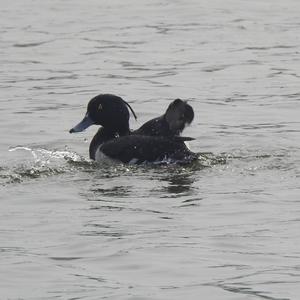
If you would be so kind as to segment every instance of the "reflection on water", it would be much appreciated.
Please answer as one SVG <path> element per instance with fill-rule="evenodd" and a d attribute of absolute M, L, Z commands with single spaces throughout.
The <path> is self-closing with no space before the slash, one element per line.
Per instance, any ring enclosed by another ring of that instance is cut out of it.
<path fill-rule="evenodd" d="M 169 184 L 161 191 L 168 197 L 179 197 L 183 195 L 193 194 L 192 190 L 191 192 L 192 186 L 193 182 L 194 184 L 195 179 L 194 172 L 186 169 L 185 168 L 181 168 L 173 171 L 175 171 L 174 173 L 172 172 L 168 174 L 163 178 L 160 180 L 165 181 Z"/>
<path fill-rule="evenodd" d="M 97 201 L 98 200 L 97 198 L 102 196 L 115 197 L 127 197 L 130 195 L 130 191 L 132 188 L 133 187 L 125 186 L 113 186 L 115 187 L 107 188 L 99 188 L 91 189 L 94 195 L 93 201 Z"/>

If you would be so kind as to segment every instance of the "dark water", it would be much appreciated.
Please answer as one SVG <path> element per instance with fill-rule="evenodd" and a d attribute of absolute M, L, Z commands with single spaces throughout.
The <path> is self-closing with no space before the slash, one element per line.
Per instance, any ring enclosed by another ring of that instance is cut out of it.
<path fill-rule="evenodd" d="M 1 138 L 0 183 L 1 194 L 0 227 L 0 299 L 115 299 L 146 300 L 150 299 L 277 300 L 300 299 L 300 138 L 300 79 L 299 1 L 133 1 L 29 1 L 4 1 L 0 13 Z M 88 144 L 96 129 L 91 128 L 83 134 L 69 135 L 67 131 L 82 118 L 88 100 L 97 94 L 106 92 L 118 94 L 131 103 L 139 117 L 138 122 L 131 121 L 131 127 L 136 128 L 147 120 L 162 113 L 172 99 L 188 99 L 196 114 L 195 122 L 184 133 L 197 139 L 189 144 L 194 151 L 206 152 L 197 163 L 190 166 L 133 166 L 96 164 L 88 160 Z"/>

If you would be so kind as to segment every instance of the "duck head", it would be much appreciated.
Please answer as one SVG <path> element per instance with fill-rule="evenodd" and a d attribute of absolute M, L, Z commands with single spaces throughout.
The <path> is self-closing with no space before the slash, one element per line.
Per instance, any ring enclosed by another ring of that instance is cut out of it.
<path fill-rule="evenodd" d="M 92 125 L 99 125 L 103 127 L 108 131 L 112 133 L 120 135 L 124 135 L 129 133 L 129 112 L 128 108 L 130 109 L 136 119 L 136 116 L 133 110 L 127 102 L 120 97 L 114 95 L 108 94 L 102 94 L 95 97 L 90 100 L 87 107 L 87 111 L 82 121 L 79 123 L 69 131 L 71 133 L 80 132 Z"/>
<path fill-rule="evenodd" d="M 175 134 L 182 132 L 184 128 L 192 122 L 194 118 L 194 113 L 193 109 L 187 102 L 180 99 L 176 99 L 169 105 L 164 116 L 168 124 L 171 131 Z"/>

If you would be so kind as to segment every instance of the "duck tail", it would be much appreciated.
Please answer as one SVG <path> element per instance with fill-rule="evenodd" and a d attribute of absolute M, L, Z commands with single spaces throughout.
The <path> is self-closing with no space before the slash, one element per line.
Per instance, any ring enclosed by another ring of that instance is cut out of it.
<path fill-rule="evenodd" d="M 192 137 L 179 136 L 175 136 L 172 138 L 176 141 L 184 141 L 182 142 L 187 141 L 191 141 L 196 139 Z"/>

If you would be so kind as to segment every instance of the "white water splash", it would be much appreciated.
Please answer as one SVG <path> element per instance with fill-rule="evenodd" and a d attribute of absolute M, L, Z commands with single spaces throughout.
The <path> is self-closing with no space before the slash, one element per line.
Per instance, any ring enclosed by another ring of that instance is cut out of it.
<path fill-rule="evenodd" d="M 78 161 L 82 161 L 83 159 L 80 155 L 76 154 L 76 153 L 65 150 L 66 151 L 52 150 L 48 150 L 41 148 L 34 149 L 29 147 L 22 146 L 18 146 L 9 149 L 10 152 L 14 151 L 18 151 L 21 150 L 30 152 L 33 157 L 35 163 L 40 163 L 38 164 L 44 165 L 48 164 L 54 159 L 64 159 L 73 161 L 77 162 Z"/>

